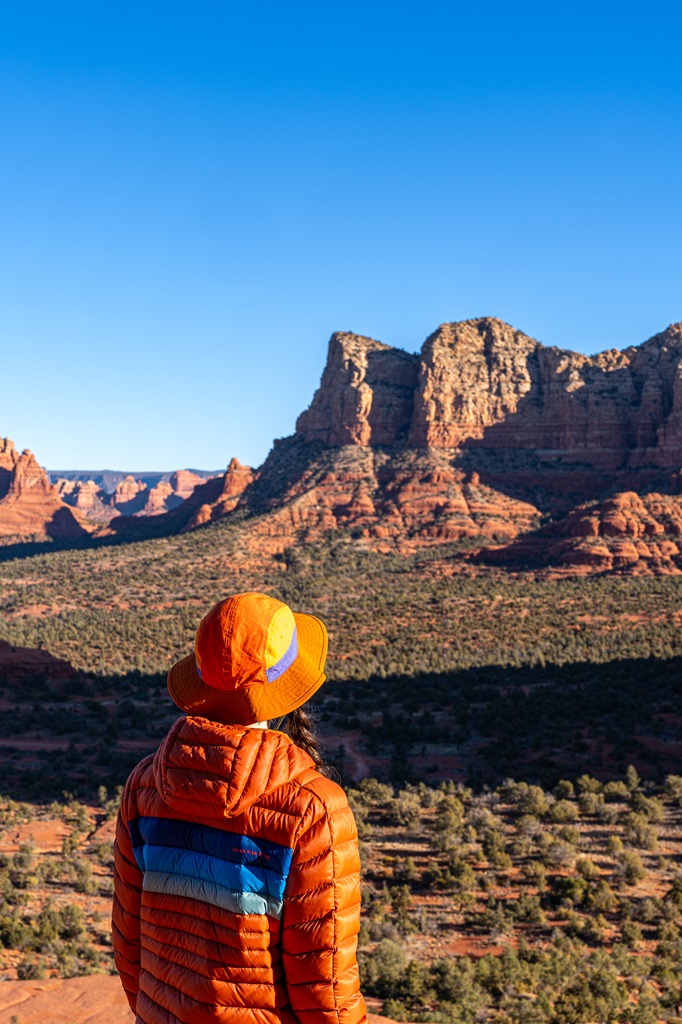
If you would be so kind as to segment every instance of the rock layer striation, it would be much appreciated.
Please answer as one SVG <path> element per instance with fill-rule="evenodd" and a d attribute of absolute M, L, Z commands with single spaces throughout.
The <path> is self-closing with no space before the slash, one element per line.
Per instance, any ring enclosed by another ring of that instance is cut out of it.
<path fill-rule="evenodd" d="M 335 446 L 348 444 L 370 446 L 404 443 L 407 447 L 456 449 L 470 448 L 529 453 L 546 462 L 582 464 L 611 471 L 649 467 L 679 468 L 682 442 L 682 324 L 675 324 L 638 347 L 606 351 L 592 357 L 542 344 L 496 318 L 442 324 L 424 343 L 419 358 L 360 335 L 333 334 L 323 378 L 309 409 L 298 418 L 297 434 L 303 441 Z"/>

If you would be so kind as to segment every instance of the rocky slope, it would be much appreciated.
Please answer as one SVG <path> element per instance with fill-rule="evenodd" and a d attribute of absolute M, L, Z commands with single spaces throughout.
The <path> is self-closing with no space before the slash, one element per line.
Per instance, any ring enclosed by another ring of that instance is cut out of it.
<path fill-rule="evenodd" d="M 130 1024 L 132 1017 L 128 1004 L 118 977 L 97 975 L 64 979 L 52 978 L 40 981 L 0 981 L 0 1024 L 97 1024 Z M 391 1019 L 369 1012 L 368 1017 L 369 1024 L 396 1024 Z"/>
<path fill-rule="evenodd" d="M 250 467 L 241 465 L 237 459 L 233 457 L 228 466 L 225 475 L 212 480 L 193 491 L 191 498 L 180 509 L 190 511 L 191 515 L 183 529 L 188 530 L 215 521 L 228 515 L 238 506 L 243 495 L 253 483 L 258 475 Z"/>
<path fill-rule="evenodd" d="M 451 541 L 497 549 L 499 558 L 532 551 L 534 557 L 579 571 L 637 565 L 662 571 L 678 571 L 674 524 L 682 515 L 679 474 L 682 457 L 682 324 L 676 324 L 639 346 L 589 356 L 545 346 L 499 320 L 489 318 L 442 325 L 425 342 L 419 355 L 412 355 L 363 336 L 343 332 L 332 335 L 322 380 L 309 408 L 299 416 L 294 436 L 277 442 L 258 473 L 242 473 L 236 485 L 232 466 L 222 486 L 235 489 L 229 501 L 208 496 L 186 521 L 190 529 L 238 511 L 254 516 L 254 543 L 276 550 L 344 526 L 377 548 L 407 550 Z M 628 508 L 629 523 L 622 537 L 611 536 L 601 545 L 572 534 L 577 522 L 621 523 L 612 508 Z M 646 554 L 647 517 L 663 504 L 668 509 Z M 629 543 L 631 531 L 639 532 L 636 563 Z"/>
<path fill-rule="evenodd" d="M 65 979 L 51 978 L 38 981 L 0 981 L 0 1024 L 70 1024 L 130 1024 L 132 1016 L 118 977 L 99 975 Z"/>

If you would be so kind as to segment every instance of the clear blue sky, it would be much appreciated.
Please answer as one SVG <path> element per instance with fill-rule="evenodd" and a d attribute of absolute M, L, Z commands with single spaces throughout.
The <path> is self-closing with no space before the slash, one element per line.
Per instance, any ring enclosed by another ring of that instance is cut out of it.
<path fill-rule="evenodd" d="M 52 468 L 169 469 L 184 466 L 219 468 L 233 455 L 254 465 L 263 460 L 274 437 L 287 435 L 318 384 L 332 330 L 353 330 L 414 351 L 440 322 L 494 314 L 547 343 L 589 352 L 638 343 L 682 317 L 682 115 L 682 4 L 565 0 L 508 3 L 285 2 L 26 0 L 0 5 L 0 327 L 3 347 L 2 434 Z"/>

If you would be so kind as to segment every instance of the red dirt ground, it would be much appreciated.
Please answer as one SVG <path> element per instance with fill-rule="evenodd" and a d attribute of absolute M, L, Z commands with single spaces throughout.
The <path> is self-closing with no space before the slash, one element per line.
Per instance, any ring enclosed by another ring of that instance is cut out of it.
<path fill-rule="evenodd" d="M 132 1024 L 133 1017 L 117 977 L 94 975 L 67 979 L 50 979 L 43 981 L 18 981 L 0 982 L 0 1024 L 9 1024 L 12 1016 L 17 1016 L 22 1024 Z M 390 1019 L 370 1012 L 368 1016 L 369 1024 L 395 1024 Z"/>
<path fill-rule="evenodd" d="M 72 828 L 61 821 L 49 820 L 37 820 L 9 828 L 2 838 L 2 853 L 16 853 L 22 844 L 32 842 L 36 853 L 54 852 L 62 849 L 63 838 L 71 834 Z"/>
<path fill-rule="evenodd" d="M 21 1024 L 132 1024 L 133 1018 L 121 986 L 117 977 L 93 975 L 68 979 L 49 979 L 42 981 L 12 981 L 0 982 L 0 1024 L 9 1024 L 12 1016 L 18 1017 Z"/>

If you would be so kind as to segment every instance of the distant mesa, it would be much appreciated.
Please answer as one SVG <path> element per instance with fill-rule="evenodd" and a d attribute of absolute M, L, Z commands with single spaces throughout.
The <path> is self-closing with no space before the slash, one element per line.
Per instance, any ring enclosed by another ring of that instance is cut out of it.
<path fill-rule="evenodd" d="M 104 524 L 121 515 L 138 517 L 157 516 L 176 508 L 191 495 L 197 486 L 214 477 L 214 473 L 184 469 L 165 473 L 128 473 L 108 471 L 49 471 L 57 491 L 65 504 L 77 509 L 90 520 L 96 523 Z"/>
<path fill-rule="evenodd" d="M 183 504 L 198 486 L 213 478 L 214 474 L 201 471 L 185 470 L 163 473 L 130 474 L 107 471 L 89 473 L 82 471 L 45 472 L 29 450 L 19 453 L 10 439 L 0 439 L 0 537 L 42 540 L 52 538 L 68 539 L 83 538 L 106 530 L 111 521 L 120 517 L 143 518 L 162 515 Z"/>
<path fill-rule="evenodd" d="M 48 476 L 53 483 L 60 479 L 76 482 L 92 481 L 98 485 L 96 486 L 108 495 L 113 494 L 117 485 L 125 478 L 130 476 L 151 488 L 161 481 L 168 481 L 174 476 L 174 471 L 160 472 L 134 471 L 117 471 L 104 469 L 106 470 L 46 470 Z M 197 476 L 204 480 L 216 475 L 220 471 L 206 471 L 197 469 L 179 470 L 181 474 L 188 473 L 193 476 Z"/>

